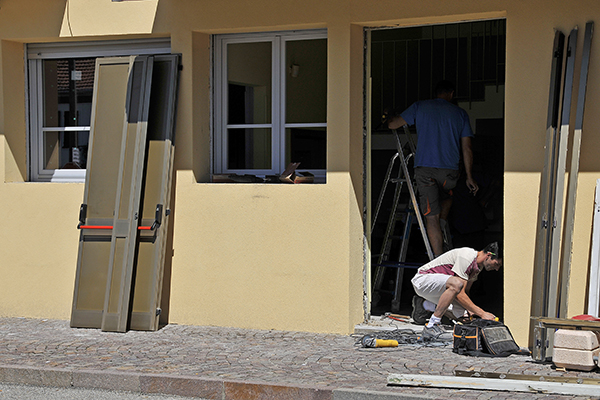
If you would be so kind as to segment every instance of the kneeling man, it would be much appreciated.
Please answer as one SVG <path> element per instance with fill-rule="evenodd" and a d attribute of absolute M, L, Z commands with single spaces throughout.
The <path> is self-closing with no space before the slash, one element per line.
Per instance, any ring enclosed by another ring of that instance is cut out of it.
<path fill-rule="evenodd" d="M 417 295 L 413 300 L 413 318 L 416 323 L 425 324 L 427 314 L 433 312 L 427 325 L 423 330 L 423 337 L 438 338 L 444 331 L 440 324 L 442 316 L 448 311 L 456 318 L 462 318 L 466 312 L 492 321 L 497 316 L 485 311 L 474 303 L 468 295 L 472 284 L 483 269 L 490 271 L 497 271 L 502 265 L 502 260 L 498 253 L 498 244 L 495 242 L 478 251 L 468 247 L 450 250 L 419 268 L 412 280 L 412 284 Z"/>

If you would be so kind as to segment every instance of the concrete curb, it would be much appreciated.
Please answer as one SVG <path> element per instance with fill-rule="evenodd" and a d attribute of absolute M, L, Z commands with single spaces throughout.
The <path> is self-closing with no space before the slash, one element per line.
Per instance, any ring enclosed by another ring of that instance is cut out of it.
<path fill-rule="evenodd" d="M 430 397 L 348 389 L 329 389 L 288 385 L 279 385 L 266 382 L 238 381 L 230 381 L 177 375 L 87 370 L 73 370 L 50 368 L 39 368 L 23 366 L 0 365 L 0 383 L 67 388 L 72 387 L 78 388 L 114 390 L 145 394 L 159 394 L 220 400 L 265 400 L 269 399 L 288 400 L 388 400 L 426 399 Z"/>

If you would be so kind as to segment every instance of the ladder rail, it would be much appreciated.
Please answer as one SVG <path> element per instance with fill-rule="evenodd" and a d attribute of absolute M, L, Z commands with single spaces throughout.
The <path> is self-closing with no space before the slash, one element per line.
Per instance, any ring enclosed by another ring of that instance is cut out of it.
<path fill-rule="evenodd" d="M 411 199 L 412 204 L 414 208 L 417 221 L 419 225 L 426 248 L 429 259 L 432 260 L 434 256 L 427 234 L 423 220 L 419 209 L 414 187 L 411 181 L 407 163 L 406 158 L 401 154 L 400 161 L 401 159 L 401 165 L 404 172 Z M 398 149 L 399 153 L 402 153 L 402 145 L 400 139 L 399 135 L 395 129 L 394 132 L 397 142 Z"/>
<path fill-rule="evenodd" d="M 416 144 L 413 139 L 413 137 L 409 129 L 407 124 L 403 125 L 403 130 L 407 139 L 411 152 L 413 155 L 416 154 Z M 397 134 L 396 134 L 397 136 L 399 135 Z"/>
<path fill-rule="evenodd" d="M 433 259 L 433 254 L 416 196 L 414 184 L 411 178 L 408 163 L 415 153 L 416 147 L 406 124 L 403 130 L 408 142 L 403 146 L 398 130 L 392 130 L 396 140 L 397 152 L 390 160 L 376 207 L 371 232 L 373 233 L 389 183 L 396 184 L 390 212 L 385 232 L 382 240 L 381 251 L 378 255 L 373 286 L 375 292 L 379 292 L 383 283 L 385 268 L 384 263 L 389 260 L 396 223 L 403 219 L 404 225 L 400 238 L 401 242 L 398 261 L 402 263 L 406 258 L 412 225 L 414 221 L 413 212 L 419 225 L 429 260 Z M 399 305 L 404 272 L 402 268 L 397 268 L 394 294 L 392 302 L 392 310 L 397 310 Z M 407 185 L 410 198 L 406 207 L 406 214 L 401 218 L 398 214 L 401 194 L 405 183 Z M 392 173 L 397 161 L 399 163 L 396 178 L 392 178 Z M 380 296 L 376 295 L 373 300 L 373 304 L 377 304 Z M 408 155 L 404 152 L 407 144 L 409 148 Z"/>
<path fill-rule="evenodd" d="M 385 176 L 383 185 L 376 205 L 376 209 L 374 215 L 371 228 L 371 235 L 374 229 L 383 200 L 385 193 L 387 189 L 387 186 L 390 181 L 391 175 L 395 162 L 399 155 L 397 152 L 390 160 L 387 171 Z"/>
<path fill-rule="evenodd" d="M 391 250 L 392 242 L 392 238 L 396 223 L 398 219 L 397 214 L 397 210 L 403 185 L 406 181 L 402 178 L 400 178 L 400 171 L 399 173 L 399 177 L 394 180 L 396 184 L 392 206 L 382 243 L 380 254 L 378 256 L 377 268 L 374 283 L 376 288 L 380 288 L 383 281 L 384 273 L 384 269 L 381 265 L 383 262 L 388 261 Z"/>

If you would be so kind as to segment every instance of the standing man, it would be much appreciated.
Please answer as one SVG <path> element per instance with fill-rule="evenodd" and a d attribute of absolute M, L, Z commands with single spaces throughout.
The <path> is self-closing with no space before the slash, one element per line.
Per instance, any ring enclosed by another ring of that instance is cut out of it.
<path fill-rule="evenodd" d="M 443 253 L 443 238 L 441 224 L 445 226 L 452 202 L 452 189 L 456 186 L 459 176 L 459 165 L 462 152 L 466 176 L 466 184 L 472 194 L 476 194 L 478 187 L 472 176 L 473 156 L 471 146 L 472 131 L 467 113 L 462 109 L 451 102 L 455 93 L 454 84 L 445 80 L 438 83 L 435 90 L 436 99 L 415 102 L 398 116 L 391 117 L 387 128 L 396 129 L 405 125 L 416 125 L 418 140 L 414 163 L 415 169 L 415 179 L 420 197 L 420 208 L 425 217 L 427 234 L 433 251 L 436 257 Z"/>
<path fill-rule="evenodd" d="M 497 271 L 502 265 L 502 260 L 499 254 L 498 243 L 495 242 L 478 251 L 467 247 L 450 250 L 439 257 L 420 267 L 411 281 L 417 295 L 413 299 L 413 319 L 418 323 L 424 323 L 427 316 L 433 311 L 428 323 L 423 330 L 423 338 L 437 338 L 445 332 L 440 325 L 441 319 L 448 310 L 456 319 L 465 316 L 465 312 L 478 316 L 484 319 L 493 320 L 497 317 L 491 313 L 485 311 L 471 300 L 468 294 L 472 284 L 483 269 L 487 271 Z"/>

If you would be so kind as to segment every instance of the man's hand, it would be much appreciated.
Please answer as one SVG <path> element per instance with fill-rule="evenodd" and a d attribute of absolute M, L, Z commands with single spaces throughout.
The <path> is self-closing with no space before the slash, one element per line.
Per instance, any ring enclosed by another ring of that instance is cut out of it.
<path fill-rule="evenodd" d="M 497 317 L 493 314 L 488 312 L 484 312 L 479 316 L 483 319 L 488 320 L 493 320 Z"/>
<path fill-rule="evenodd" d="M 467 178 L 466 180 L 466 184 L 469 189 L 470 195 L 471 193 L 474 197 L 479 189 L 479 188 L 476 182 L 473 178 Z"/>
<path fill-rule="evenodd" d="M 473 178 L 472 175 L 473 155 L 471 147 L 471 137 L 464 137 L 461 139 L 461 143 L 466 176 L 466 184 L 469 189 L 471 194 L 475 195 L 479 189 L 477 184 Z"/>

